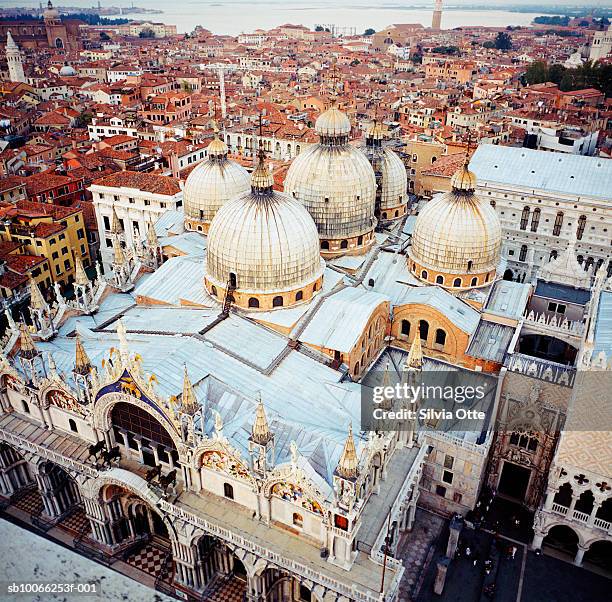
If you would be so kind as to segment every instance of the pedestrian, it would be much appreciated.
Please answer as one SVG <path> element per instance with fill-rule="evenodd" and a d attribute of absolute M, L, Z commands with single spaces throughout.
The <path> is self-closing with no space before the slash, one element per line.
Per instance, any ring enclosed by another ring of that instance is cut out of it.
<path fill-rule="evenodd" d="M 470 557 L 471 553 L 471 548 L 468 546 L 467 546 L 465 551 L 466 555 L 466 557 Z"/>
<path fill-rule="evenodd" d="M 513 560 L 515 559 L 515 555 L 517 550 L 516 546 L 511 546 L 511 559 Z"/>

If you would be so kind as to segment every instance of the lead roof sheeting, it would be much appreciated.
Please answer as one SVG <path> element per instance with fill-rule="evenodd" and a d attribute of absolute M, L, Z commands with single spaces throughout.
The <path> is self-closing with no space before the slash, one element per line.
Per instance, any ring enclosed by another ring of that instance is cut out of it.
<path fill-rule="evenodd" d="M 589 196 L 608 201 L 611 199 L 612 161 L 594 157 L 540 151 L 529 149 L 484 144 L 479 146 L 470 161 L 470 168 L 476 175 L 481 186 L 489 182 L 523 187 L 532 190 L 560 193 L 582 197 Z"/>
<path fill-rule="evenodd" d="M 453 322 L 453 324 L 468 334 L 472 334 L 475 330 L 480 319 L 480 313 L 470 306 L 456 298 L 445 290 L 437 286 L 424 286 L 420 287 L 407 288 L 401 300 L 398 301 L 398 305 L 411 304 L 425 304 L 435 309 L 444 315 Z"/>
<path fill-rule="evenodd" d="M 515 331 L 515 327 L 489 322 L 484 320 L 479 323 L 476 331 L 472 337 L 466 352 L 469 356 L 502 363 L 506 351 Z"/>
<path fill-rule="evenodd" d="M 329 297 L 325 300 L 300 337 L 301 342 L 345 352 L 350 352 L 363 332 L 369 318 L 381 302 L 388 301 L 386 296 L 359 288 L 345 288 Z"/>
<path fill-rule="evenodd" d="M 518 320 L 522 315 L 530 293 L 531 285 L 527 283 L 521 283 L 503 280 L 498 280 L 493 285 L 491 293 L 487 300 L 485 311 Z"/>

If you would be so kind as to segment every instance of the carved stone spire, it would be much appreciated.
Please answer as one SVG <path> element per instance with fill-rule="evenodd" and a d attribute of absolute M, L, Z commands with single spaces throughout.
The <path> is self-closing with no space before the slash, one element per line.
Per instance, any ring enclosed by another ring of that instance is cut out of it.
<path fill-rule="evenodd" d="M 123 266 L 125 263 L 125 255 L 121 246 L 120 240 L 115 239 L 113 242 L 113 249 L 114 255 L 113 264 L 117 266 Z"/>
<path fill-rule="evenodd" d="M 148 225 L 147 234 L 147 243 L 149 247 L 154 249 L 158 247 L 159 243 L 155 229 L 152 221 L 150 221 Z"/>
<path fill-rule="evenodd" d="M 90 282 L 85 271 L 83 264 L 79 255 L 75 255 L 75 284 L 81 286 L 89 286 Z"/>
<path fill-rule="evenodd" d="M 422 369 L 423 361 L 423 355 L 421 342 L 420 329 L 417 329 L 415 336 L 411 345 L 408 357 L 406 361 L 406 368 L 409 370 L 418 370 Z"/>
<path fill-rule="evenodd" d="M 349 425 L 349 429 L 342 453 L 335 472 L 340 476 L 346 479 L 352 480 L 356 478 L 358 474 L 358 462 L 352 428 L 352 425 Z"/>
<path fill-rule="evenodd" d="M 269 427 L 263 403 L 259 394 L 259 399 L 256 411 L 254 424 L 253 424 L 251 437 L 254 442 L 260 445 L 264 446 L 269 442 L 272 437 L 272 434 Z"/>
<path fill-rule="evenodd" d="M 187 414 L 192 415 L 196 413 L 200 409 L 200 405 L 198 403 L 193 386 L 189 378 L 186 365 L 184 368 L 184 375 L 182 395 L 182 411 Z"/>
<path fill-rule="evenodd" d="M 36 282 L 33 278 L 30 278 L 30 293 L 31 291 L 30 307 L 34 310 L 47 310 L 48 306 Z"/>
<path fill-rule="evenodd" d="M 111 230 L 112 234 L 116 237 L 124 234 L 124 230 L 119 219 L 114 205 L 113 204 L 112 211 L 112 215 Z"/>
<path fill-rule="evenodd" d="M 31 359 L 37 356 L 39 352 L 38 351 L 33 341 L 27 326 L 26 324 L 22 322 L 19 327 L 20 331 L 20 356 L 26 359 Z"/>
<path fill-rule="evenodd" d="M 92 366 L 89 358 L 83 346 L 80 336 L 77 331 L 76 335 L 75 356 L 75 364 L 74 373 L 84 376 L 90 373 Z"/>

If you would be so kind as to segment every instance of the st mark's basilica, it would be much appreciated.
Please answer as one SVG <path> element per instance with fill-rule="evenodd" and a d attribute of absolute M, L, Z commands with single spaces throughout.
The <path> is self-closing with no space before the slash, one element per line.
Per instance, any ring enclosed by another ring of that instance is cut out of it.
<path fill-rule="evenodd" d="M 476 178 L 466 162 L 452 178 L 452 188 L 416 210 L 408 206 L 406 170 L 400 158 L 386 144 L 384 127 L 373 122 L 360 145 L 349 144 L 350 120 L 335 103 L 315 121 L 319 141 L 295 157 L 280 192 L 261 152 L 251 174 L 229 158 L 225 141 L 218 136 L 209 145 L 207 159 L 194 169 L 184 185 L 182 209 L 164 213 L 138 244 L 125 244 L 129 221 L 119 206 L 111 214 L 112 261 L 90 281 L 78 259 L 74 299 L 64 299 L 59 290 L 50 304 L 32 282 L 31 321 L 10 324 L 10 339 L 0 360 L 0 491 L 3 508 L 25 513 L 39 529 L 65 528 L 77 550 L 110 565 L 117 558 L 132 560 L 153 577 L 157 589 L 191 601 L 215 591 L 223 600 L 332 602 L 396 600 L 405 566 L 395 557 L 400 536 L 410 538 L 417 505 L 447 515 L 472 511 L 484 486 L 536 513 L 534 547 L 542 547 L 560 526 L 577 533 L 576 565 L 588 559 L 592 546 L 612 541 L 610 488 L 594 487 L 609 480 L 609 433 L 560 432 L 572 416 L 572 403 L 593 404 L 599 393 L 576 385 L 578 374 L 610 371 L 612 284 L 602 273 L 586 272 L 576 259 L 573 241 L 530 282 L 504 281 L 503 232 L 493 207 L 476 193 Z M 445 378 L 459 372 L 489 385 L 477 408 L 485 416 L 476 430 L 462 431 L 457 425 L 423 421 L 399 432 L 361 431 L 361 385 L 411 378 L 428 371 Z"/>

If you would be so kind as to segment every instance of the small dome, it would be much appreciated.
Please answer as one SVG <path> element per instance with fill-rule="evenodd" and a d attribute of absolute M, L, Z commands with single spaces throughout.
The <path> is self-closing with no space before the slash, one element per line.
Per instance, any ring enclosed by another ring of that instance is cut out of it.
<path fill-rule="evenodd" d="M 333 106 L 318 118 L 316 128 L 320 136 L 320 143 L 311 146 L 297 156 L 293 161 L 286 175 L 284 186 L 285 192 L 302 203 L 313 217 L 321 239 L 333 241 L 353 239 L 372 232 L 376 223 L 374 215 L 376 187 L 374 172 L 365 155 L 357 148 L 347 143 L 350 125 L 347 117 Z M 361 242 L 353 250 L 367 243 Z M 349 248 L 347 244 L 341 248 Z"/>
<path fill-rule="evenodd" d="M 413 232 L 410 250 L 411 267 L 417 277 L 421 277 L 420 271 L 424 269 L 443 275 L 477 275 L 494 273 L 499 262 L 502 236 L 500 221 L 495 211 L 488 202 L 484 201 L 474 194 L 476 179 L 465 165 L 452 178 L 453 188 L 450 192 L 440 195 L 428 202 L 417 218 Z M 451 284 L 445 281 L 446 286 Z"/>
<path fill-rule="evenodd" d="M 59 74 L 60 76 L 67 77 L 71 77 L 76 75 L 77 73 L 75 69 L 71 66 L 67 64 L 60 69 Z"/>
<path fill-rule="evenodd" d="M 46 20 L 54 20 L 59 19 L 59 13 L 53 6 L 51 0 L 49 0 L 47 4 L 47 8 L 43 12 L 43 18 Z"/>
<path fill-rule="evenodd" d="M 253 174 L 251 191 L 229 201 L 220 209 L 211 223 L 208 237 L 206 277 L 209 284 L 224 289 L 228 281 L 235 277 L 236 299 L 243 293 L 254 295 L 279 294 L 302 289 L 318 281 L 322 276 L 324 265 L 319 253 L 319 243 L 315 224 L 305 208 L 297 201 L 273 190 L 273 178 L 262 159 Z"/>
<path fill-rule="evenodd" d="M 347 116 L 336 107 L 332 106 L 318 117 L 315 124 L 315 130 L 318 135 L 323 136 L 349 136 L 351 129 L 351 125 Z"/>
<path fill-rule="evenodd" d="M 186 221 L 193 220 L 206 224 L 211 222 L 218 210 L 226 202 L 249 191 L 250 187 L 250 176 L 246 169 L 237 163 L 227 158 L 228 149 L 226 144 L 216 136 L 208 147 L 208 158 L 196 166 L 187 178 L 184 188 L 183 195 L 184 210 Z"/>

